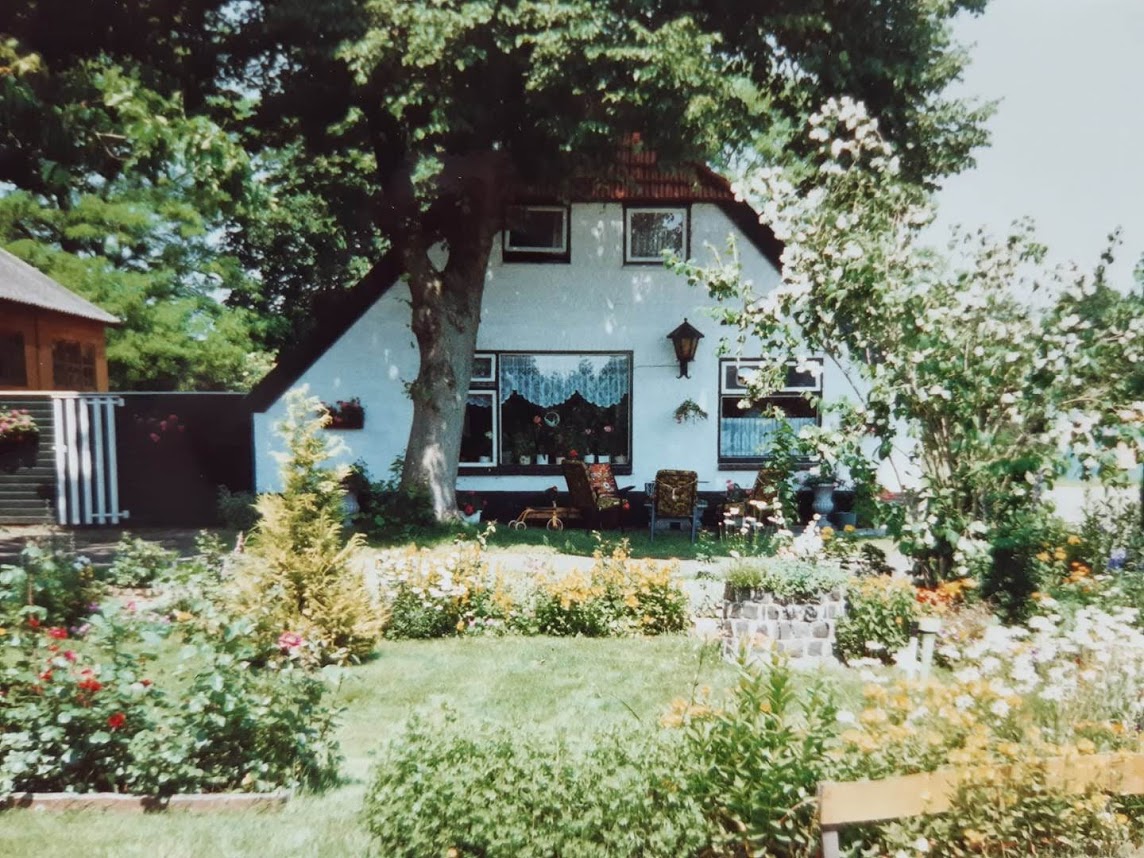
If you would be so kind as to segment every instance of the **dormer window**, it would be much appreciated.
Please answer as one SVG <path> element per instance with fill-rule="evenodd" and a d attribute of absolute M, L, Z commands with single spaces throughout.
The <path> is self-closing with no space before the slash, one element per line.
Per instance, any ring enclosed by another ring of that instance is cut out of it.
<path fill-rule="evenodd" d="M 566 206 L 550 205 L 521 205 L 509 207 L 506 213 L 506 223 L 503 235 L 503 252 L 505 261 L 549 261 L 568 262 L 570 255 L 569 228 L 569 211 Z"/>
<path fill-rule="evenodd" d="M 687 257 L 689 237 L 688 229 L 689 225 L 688 210 L 684 207 L 627 207 L 625 211 L 625 263 L 663 263 L 663 252 L 669 251 L 681 257 Z"/>

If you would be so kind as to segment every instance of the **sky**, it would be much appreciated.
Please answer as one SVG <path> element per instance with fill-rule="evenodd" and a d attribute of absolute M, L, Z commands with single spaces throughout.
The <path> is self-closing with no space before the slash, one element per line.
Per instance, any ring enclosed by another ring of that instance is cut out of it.
<path fill-rule="evenodd" d="M 957 223 L 970 227 L 985 225 L 999 233 L 1017 217 L 1032 216 L 1052 261 L 1072 260 L 1091 272 L 1112 228 L 1122 226 L 1124 239 L 1112 281 L 1131 289 L 1133 268 L 1144 252 L 1144 0 L 991 0 L 983 15 L 959 20 L 955 29 L 956 40 L 970 47 L 971 64 L 957 93 L 1001 101 L 989 125 L 993 145 L 977 153 L 978 166 L 948 180 L 939 197 L 939 226 Z"/>

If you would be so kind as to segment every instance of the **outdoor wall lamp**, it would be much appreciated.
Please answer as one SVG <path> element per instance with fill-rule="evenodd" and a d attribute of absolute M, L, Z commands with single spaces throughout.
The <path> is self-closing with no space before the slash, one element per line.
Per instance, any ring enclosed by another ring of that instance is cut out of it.
<path fill-rule="evenodd" d="M 689 364 L 695 357 L 699 341 L 704 335 L 688 322 L 686 317 L 682 324 L 666 336 L 672 341 L 680 369 L 679 378 L 690 377 L 687 369 Z"/>

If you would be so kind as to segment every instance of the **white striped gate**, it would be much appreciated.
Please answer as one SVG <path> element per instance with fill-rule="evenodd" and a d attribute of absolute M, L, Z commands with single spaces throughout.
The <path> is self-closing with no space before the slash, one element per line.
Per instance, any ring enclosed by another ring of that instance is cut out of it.
<path fill-rule="evenodd" d="M 125 404 L 121 397 L 109 394 L 52 393 L 55 438 L 56 502 L 58 523 L 62 525 L 96 525 L 117 524 L 128 516 L 128 512 L 120 509 L 116 444 L 115 408 Z"/>

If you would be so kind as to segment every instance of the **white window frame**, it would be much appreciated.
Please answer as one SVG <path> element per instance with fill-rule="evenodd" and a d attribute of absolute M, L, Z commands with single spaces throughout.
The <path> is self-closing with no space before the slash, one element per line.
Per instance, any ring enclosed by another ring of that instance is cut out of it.
<path fill-rule="evenodd" d="M 662 250 L 654 256 L 635 256 L 632 251 L 632 241 L 634 233 L 632 225 L 633 215 L 642 214 L 677 214 L 681 216 L 683 225 L 681 246 L 678 250 L 679 255 L 685 258 L 688 254 L 690 235 L 690 213 L 687 206 L 629 206 L 624 208 L 624 263 L 650 264 L 652 263 L 663 264 Z"/>
<path fill-rule="evenodd" d="M 747 383 L 739 380 L 743 369 L 749 371 L 757 369 L 762 365 L 762 361 L 756 360 L 740 360 L 736 361 L 720 361 L 720 393 L 725 394 L 741 394 L 746 392 L 748 388 Z M 771 394 L 812 392 L 821 393 L 822 389 L 824 361 L 821 357 L 811 357 L 810 361 L 818 364 L 819 368 L 811 385 L 794 385 L 777 388 Z M 739 370 L 735 374 L 733 381 L 728 379 L 727 367 L 735 367 Z M 786 366 L 795 368 L 800 363 L 796 361 L 789 361 Z"/>
<path fill-rule="evenodd" d="M 492 419 L 492 435 L 491 462 L 459 460 L 458 464 L 465 467 L 484 468 L 492 469 L 499 465 L 499 419 L 500 405 L 498 393 L 495 389 L 484 388 L 470 389 L 467 396 L 481 396 L 488 397 L 491 401 L 490 407 Z"/>
<path fill-rule="evenodd" d="M 527 211 L 556 212 L 561 215 L 562 227 L 560 234 L 561 238 L 561 243 L 559 247 L 544 246 L 522 246 L 511 244 L 511 230 L 508 223 L 510 218 L 506 217 L 506 222 L 503 234 L 503 251 L 507 254 L 528 254 L 549 255 L 555 257 L 566 257 L 569 253 L 570 238 L 569 234 L 570 226 L 569 207 L 560 205 L 515 205 L 509 207 L 509 213 L 513 209 L 521 209 Z"/>
<path fill-rule="evenodd" d="M 471 383 L 495 383 L 497 379 L 497 357 L 495 353 L 485 352 L 476 352 L 474 355 L 474 365 Z M 478 374 L 476 367 L 476 360 L 488 361 L 490 369 L 489 374 Z"/>

